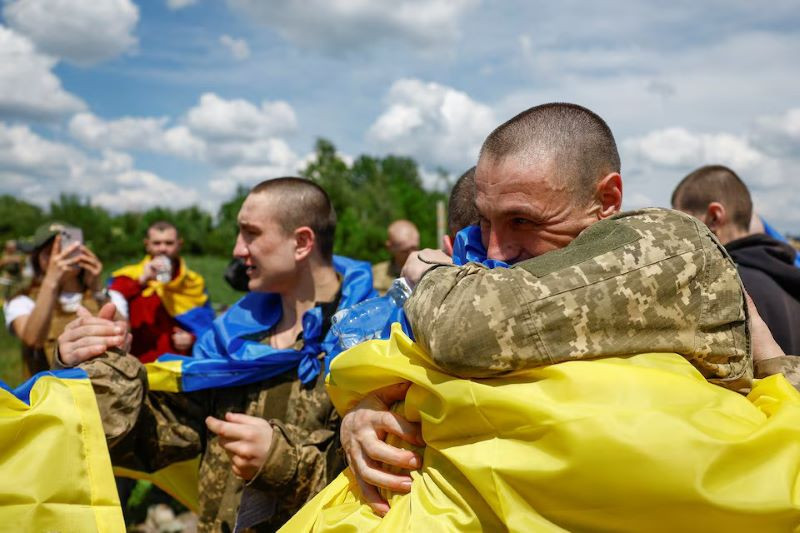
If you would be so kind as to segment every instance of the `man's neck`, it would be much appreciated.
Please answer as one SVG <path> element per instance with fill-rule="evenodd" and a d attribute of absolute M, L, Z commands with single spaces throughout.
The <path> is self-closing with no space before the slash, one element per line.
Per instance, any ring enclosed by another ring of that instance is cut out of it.
<path fill-rule="evenodd" d="M 722 245 L 726 245 L 730 242 L 746 237 L 751 234 L 748 231 L 740 229 L 732 225 L 727 225 L 716 232 L 717 237 Z"/>
<path fill-rule="evenodd" d="M 326 302 L 334 299 L 339 289 L 339 279 L 332 265 L 307 263 L 299 267 L 298 275 L 294 285 L 281 293 L 282 316 L 274 331 L 272 345 L 277 348 L 286 348 L 293 345 L 298 335 L 302 330 L 302 318 L 305 312 L 315 307 L 317 302 Z"/>

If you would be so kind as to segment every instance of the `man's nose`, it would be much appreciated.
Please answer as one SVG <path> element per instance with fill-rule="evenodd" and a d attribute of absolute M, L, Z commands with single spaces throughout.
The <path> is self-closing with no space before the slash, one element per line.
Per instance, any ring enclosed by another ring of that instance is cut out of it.
<path fill-rule="evenodd" d="M 249 252 L 243 240 L 239 235 L 237 237 L 235 244 L 232 255 L 237 258 L 242 258 L 242 259 L 246 258 Z"/>
<path fill-rule="evenodd" d="M 508 262 L 516 258 L 519 251 L 518 247 L 504 237 L 504 235 L 498 231 L 490 230 L 487 246 L 487 258 Z"/>

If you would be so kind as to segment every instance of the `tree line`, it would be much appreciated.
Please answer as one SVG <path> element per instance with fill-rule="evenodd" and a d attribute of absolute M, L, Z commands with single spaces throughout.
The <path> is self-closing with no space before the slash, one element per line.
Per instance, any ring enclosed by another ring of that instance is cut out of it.
<path fill-rule="evenodd" d="M 411 220 L 419 227 L 422 247 L 436 247 L 436 201 L 446 200 L 445 193 L 424 189 L 418 164 L 412 158 L 395 156 L 377 157 L 362 155 L 349 164 L 338 154 L 331 141 L 319 139 L 315 146 L 315 154 L 301 175 L 321 185 L 330 195 L 338 216 L 335 253 L 374 262 L 389 258 L 384 248 L 386 226 L 393 220 L 403 218 Z M 104 261 L 133 258 L 143 254 L 142 239 L 148 226 L 156 220 L 169 220 L 177 226 L 184 240 L 184 254 L 230 257 L 237 231 L 236 215 L 249 189 L 240 186 L 233 198 L 223 203 L 215 216 L 196 206 L 176 210 L 163 207 L 155 207 L 143 212 L 129 212 L 114 214 L 103 208 L 90 203 L 89 199 L 78 194 L 63 194 L 46 209 L 10 195 L 0 196 L 0 240 L 18 239 L 32 236 L 38 226 L 47 221 L 56 220 L 82 228 L 85 241 Z M 446 191 L 450 185 L 448 176 L 440 171 L 441 188 Z"/>

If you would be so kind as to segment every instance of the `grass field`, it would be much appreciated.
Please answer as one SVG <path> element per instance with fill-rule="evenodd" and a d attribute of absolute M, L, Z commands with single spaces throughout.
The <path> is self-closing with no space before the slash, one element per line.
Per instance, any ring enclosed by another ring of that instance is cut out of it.
<path fill-rule="evenodd" d="M 202 275 L 205 279 L 212 304 L 218 312 L 223 306 L 227 306 L 238 300 L 244 294 L 233 290 L 223 278 L 223 272 L 229 261 L 229 258 L 210 256 L 186 256 L 186 262 L 190 268 Z M 21 353 L 19 341 L 9 333 L 3 322 L 0 332 L 0 379 L 12 387 L 16 387 L 22 380 L 21 364 Z M 104 272 L 107 277 L 116 269 L 126 264 L 139 261 L 141 258 L 134 258 L 126 261 L 121 261 L 105 265 Z"/>

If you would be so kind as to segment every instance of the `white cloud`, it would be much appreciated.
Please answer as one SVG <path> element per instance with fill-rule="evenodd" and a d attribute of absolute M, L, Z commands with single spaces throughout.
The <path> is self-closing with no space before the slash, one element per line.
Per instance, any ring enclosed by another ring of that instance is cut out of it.
<path fill-rule="evenodd" d="M 196 192 L 187 190 L 152 173 L 136 169 L 131 155 L 111 150 L 104 150 L 99 158 L 93 158 L 73 146 L 44 139 L 23 125 L 8 125 L 0 122 L 0 192 L 14 194 L 41 205 L 45 205 L 56 198 L 60 192 L 76 193 L 90 198 L 94 202 L 115 211 L 130 210 L 141 210 L 164 204 L 164 199 L 169 198 L 170 206 L 180 207 L 192 204 L 197 200 Z"/>
<path fill-rule="evenodd" d="M 481 143 L 498 123 L 492 110 L 486 105 L 472 100 L 466 93 L 435 83 L 427 83 L 414 79 L 401 79 L 392 85 L 387 98 L 388 108 L 370 127 L 367 136 L 372 143 L 390 152 L 415 157 L 431 167 L 442 166 L 459 173 L 476 162 Z"/>
<path fill-rule="evenodd" d="M 196 4 L 197 0 L 167 0 L 167 7 L 172 10 L 179 10 L 192 5 Z"/>
<path fill-rule="evenodd" d="M 196 204 L 198 195 L 195 189 L 184 187 L 163 179 L 150 172 L 131 169 L 118 173 L 113 177 L 111 190 L 97 193 L 92 195 L 92 202 L 115 212 L 126 211 L 141 211 L 153 207 L 165 205 L 165 199 L 169 199 L 168 206 L 174 208 Z"/>
<path fill-rule="evenodd" d="M 234 59 L 241 61 L 250 57 L 251 52 L 247 42 L 243 39 L 236 39 L 226 34 L 220 37 L 219 41 L 230 53 Z"/>
<path fill-rule="evenodd" d="M 83 110 L 86 106 L 82 100 L 64 90 L 59 79 L 51 72 L 57 61 L 53 58 L 38 53 L 29 39 L 7 28 L 0 25 L 0 117 L 19 117 L 37 119 L 51 119 L 61 115 Z"/>
<path fill-rule="evenodd" d="M 251 139 L 293 132 L 297 126 L 297 120 L 294 111 L 288 103 L 281 101 L 272 102 L 264 101 L 259 108 L 247 100 L 240 99 L 226 100 L 213 93 L 205 93 L 201 97 L 198 105 L 189 110 L 186 117 L 186 123 L 196 134 L 209 139 Z"/>
<path fill-rule="evenodd" d="M 296 174 L 303 162 L 279 134 L 295 130 L 297 124 L 294 112 L 288 103 L 263 101 L 260 107 L 244 100 L 227 100 L 208 92 L 184 116 L 173 122 L 167 117 L 123 117 L 113 120 L 105 120 L 90 113 L 81 113 L 74 116 L 69 123 L 70 134 L 84 145 L 97 150 L 122 150 L 143 151 L 170 155 L 211 165 L 218 175 L 208 183 L 210 192 L 222 197 L 230 196 L 239 184 L 249 186 L 262 180 L 288 174 Z M 109 201 L 110 195 L 102 196 L 104 202 Z"/>
<path fill-rule="evenodd" d="M 800 157 L 800 108 L 794 108 L 781 115 L 776 115 L 761 117 L 757 120 L 754 136 L 756 143 L 771 154 L 778 155 Z"/>
<path fill-rule="evenodd" d="M 3 14 L 8 25 L 31 38 L 40 51 L 83 65 L 91 64 L 117 56 L 136 45 L 137 40 L 133 33 L 139 17 L 138 7 L 129 0 L 12 0 L 4 5 Z"/>
<path fill-rule="evenodd" d="M 206 149 L 205 142 L 195 136 L 183 125 L 167 128 L 168 118 L 134 117 L 123 117 L 109 122 L 89 113 L 78 113 L 69 121 L 69 131 L 72 136 L 86 146 L 95 149 L 137 150 L 168 154 L 187 159 L 202 159 Z"/>
<path fill-rule="evenodd" d="M 282 0 L 228 0 L 230 5 L 252 20 L 271 27 L 287 39 L 297 44 L 333 52 L 344 49 L 364 49 L 374 46 L 375 42 L 385 40 L 405 42 L 425 48 L 454 41 L 458 34 L 458 18 L 477 4 L 477 0 L 314 0 L 299 2 L 286 2 Z"/>

